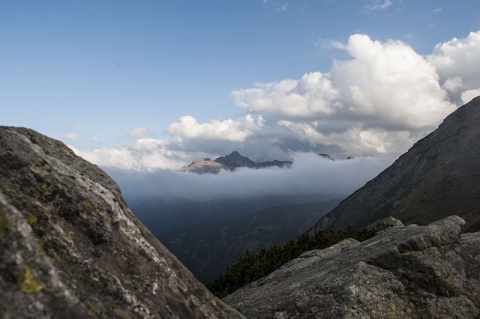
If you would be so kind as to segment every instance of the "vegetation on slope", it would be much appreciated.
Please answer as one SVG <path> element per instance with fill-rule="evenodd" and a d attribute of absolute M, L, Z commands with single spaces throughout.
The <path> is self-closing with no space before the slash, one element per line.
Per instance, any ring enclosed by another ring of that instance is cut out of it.
<path fill-rule="evenodd" d="M 359 230 L 350 226 L 344 231 L 333 232 L 327 233 L 323 232 L 319 232 L 314 235 L 306 233 L 296 239 L 292 239 L 282 246 L 273 246 L 268 249 L 262 249 L 257 255 L 247 251 L 236 263 L 217 278 L 207 283 L 207 288 L 218 297 L 222 298 L 242 287 L 267 275 L 289 261 L 297 257 L 304 252 L 311 250 L 327 248 L 347 238 L 353 238 L 359 241 L 363 241 L 374 236 L 376 231 L 363 229 Z"/>

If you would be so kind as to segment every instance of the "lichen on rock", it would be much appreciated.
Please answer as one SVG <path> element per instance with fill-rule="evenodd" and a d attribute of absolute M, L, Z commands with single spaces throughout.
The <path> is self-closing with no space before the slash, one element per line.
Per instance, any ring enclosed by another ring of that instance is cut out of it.
<path fill-rule="evenodd" d="M 191 274 L 136 218 L 124 202 L 117 184 L 99 168 L 78 157 L 64 144 L 25 128 L 0 127 L 0 318 L 26 318 L 243 318 L 243 316 L 216 298 L 199 282 Z M 169 283 L 174 281 L 183 289 L 172 289 Z"/>

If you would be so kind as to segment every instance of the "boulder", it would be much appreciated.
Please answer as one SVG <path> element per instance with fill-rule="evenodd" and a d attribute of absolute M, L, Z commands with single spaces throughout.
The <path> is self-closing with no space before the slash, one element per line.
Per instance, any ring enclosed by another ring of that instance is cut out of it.
<path fill-rule="evenodd" d="M 459 216 L 452 216 L 425 226 L 412 225 L 406 226 L 395 226 L 385 229 L 369 240 L 360 243 L 353 241 L 345 241 L 325 250 L 306 253 L 267 276 L 238 290 L 224 299 L 229 304 L 236 308 L 248 318 L 305 318 L 478 318 L 480 311 L 480 233 L 461 234 L 461 226 L 466 223 Z"/>
<path fill-rule="evenodd" d="M 135 217 L 125 203 L 115 182 L 99 168 L 78 157 L 61 142 L 48 138 L 29 129 L 6 127 L 0 127 L 0 317 L 5 319 L 24 318 L 243 318 L 243 316 L 212 295 Z"/>

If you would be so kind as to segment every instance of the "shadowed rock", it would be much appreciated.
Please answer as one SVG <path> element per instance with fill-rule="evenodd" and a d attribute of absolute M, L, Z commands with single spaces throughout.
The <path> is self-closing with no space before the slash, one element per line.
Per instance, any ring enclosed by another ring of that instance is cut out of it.
<path fill-rule="evenodd" d="M 480 314 L 480 258 L 480 233 L 460 234 L 461 226 L 466 223 L 457 216 L 452 216 L 425 226 L 396 226 L 385 229 L 374 237 L 361 243 L 351 240 L 344 241 L 328 249 L 306 253 L 267 276 L 227 296 L 224 300 L 249 318 L 421 318 L 477 318 Z"/>
<path fill-rule="evenodd" d="M 78 157 L 61 142 L 50 139 L 31 130 L 20 128 L 0 127 L 0 318 L 11 318 L 244 318 L 239 314 L 216 298 L 194 278 L 175 257 L 168 252 L 134 216 L 125 204 L 118 187 L 102 170 Z"/>

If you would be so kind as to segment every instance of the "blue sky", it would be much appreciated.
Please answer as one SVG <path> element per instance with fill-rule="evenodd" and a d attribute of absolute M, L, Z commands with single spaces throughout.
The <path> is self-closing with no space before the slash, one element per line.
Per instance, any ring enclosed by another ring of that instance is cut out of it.
<path fill-rule="evenodd" d="M 444 0 L 294 0 L 117 1 L 18 1 L 0 0 L 0 125 L 26 126 L 67 143 L 88 159 L 104 166 L 143 170 L 178 167 L 194 159 L 226 154 L 236 149 L 257 160 L 291 157 L 292 152 L 328 152 L 338 156 L 361 156 L 403 152 L 416 140 L 434 129 L 446 115 L 480 91 L 480 2 L 473 0 L 456 1 Z"/>

